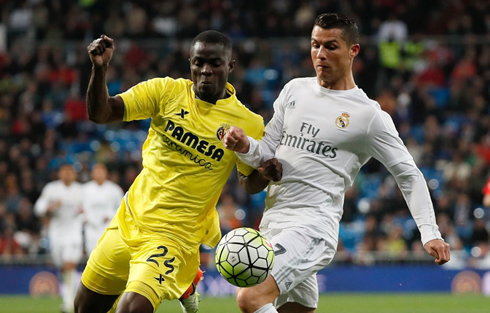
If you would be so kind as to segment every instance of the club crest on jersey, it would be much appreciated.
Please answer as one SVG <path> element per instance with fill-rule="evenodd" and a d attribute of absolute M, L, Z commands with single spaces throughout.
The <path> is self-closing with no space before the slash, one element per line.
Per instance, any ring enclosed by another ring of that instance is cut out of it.
<path fill-rule="evenodd" d="M 226 132 L 230 127 L 228 124 L 224 123 L 218 129 L 216 135 L 218 140 L 221 142 Z"/>
<path fill-rule="evenodd" d="M 336 123 L 337 127 L 341 128 L 342 129 L 346 128 L 349 124 L 350 123 L 349 118 L 350 117 L 349 113 L 345 112 L 343 112 L 340 116 L 336 118 Z"/>

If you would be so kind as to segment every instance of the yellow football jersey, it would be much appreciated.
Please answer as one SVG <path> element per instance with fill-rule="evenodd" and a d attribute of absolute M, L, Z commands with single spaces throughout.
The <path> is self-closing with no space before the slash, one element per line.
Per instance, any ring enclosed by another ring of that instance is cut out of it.
<path fill-rule="evenodd" d="M 245 175 L 249 175 L 253 169 L 239 161 L 234 152 L 224 148 L 221 140 L 227 125 L 233 125 L 242 128 L 250 136 L 260 140 L 264 131 L 264 123 L 262 117 L 250 111 L 237 99 L 234 88 L 231 84 L 227 84 L 228 97 L 213 104 L 198 99 L 194 94 L 192 81 L 185 79 L 174 79 L 167 77 L 153 79 L 143 82 L 120 94 L 125 104 L 124 121 L 152 118 L 147 138 L 142 148 L 143 162 L 143 169 L 128 191 L 127 201 L 134 224 L 142 229 L 165 233 L 176 237 L 187 244 L 194 245 L 202 243 L 213 246 L 220 240 L 219 220 L 215 207 L 223 187 L 236 163 L 239 171 Z"/>

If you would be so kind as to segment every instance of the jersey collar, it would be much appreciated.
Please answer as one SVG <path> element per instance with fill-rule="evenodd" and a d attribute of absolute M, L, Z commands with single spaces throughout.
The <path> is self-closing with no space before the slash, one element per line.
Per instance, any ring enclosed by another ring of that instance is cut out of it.
<path fill-rule="evenodd" d="M 354 93 L 358 91 L 359 89 L 359 87 L 357 85 L 354 87 L 350 89 L 346 90 L 335 90 L 323 87 L 316 82 L 315 83 L 315 89 L 325 94 L 338 95 L 346 95 Z"/>

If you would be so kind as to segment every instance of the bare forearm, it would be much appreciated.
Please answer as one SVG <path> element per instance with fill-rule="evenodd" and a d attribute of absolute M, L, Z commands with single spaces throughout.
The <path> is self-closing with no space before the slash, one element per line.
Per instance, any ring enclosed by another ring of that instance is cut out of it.
<path fill-rule="evenodd" d="M 250 194 L 255 194 L 260 192 L 265 189 L 268 185 L 270 181 L 262 176 L 257 170 L 255 170 L 248 176 L 244 176 L 243 174 L 239 173 L 239 181 L 241 186 Z"/>
<path fill-rule="evenodd" d="M 86 100 L 87 110 L 89 118 L 92 121 L 102 124 L 109 122 L 109 118 L 112 110 L 109 101 L 110 98 L 108 92 L 105 75 L 106 75 L 107 66 L 93 66 L 90 80 L 87 91 Z"/>

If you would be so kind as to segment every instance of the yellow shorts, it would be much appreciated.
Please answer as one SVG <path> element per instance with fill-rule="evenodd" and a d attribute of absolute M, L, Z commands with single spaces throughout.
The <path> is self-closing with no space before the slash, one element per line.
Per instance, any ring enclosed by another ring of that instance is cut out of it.
<path fill-rule="evenodd" d="M 144 296 L 152 303 L 155 312 L 163 299 L 171 300 L 179 298 L 191 284 L 197 272 L 199 265 L 199 247 L 185 247 L 174 239 L 161 233 L 144 231 L 133 225 L 128 225 L 127 218 L 124 224 L 118 226 L 119 222 L 117 215 L 110 226 L 99 241 L 97 246 L 91 254 L 86 267 L 82 275 L 82 282 L 88 289 L 103 295 L 119 295 L 125 292 L 134 292 Z M 131 230 L 131 238 L 123 238 L 120 233 L 121 226 Z M 119 210 L 124 210 L 124 202 Z"/>

